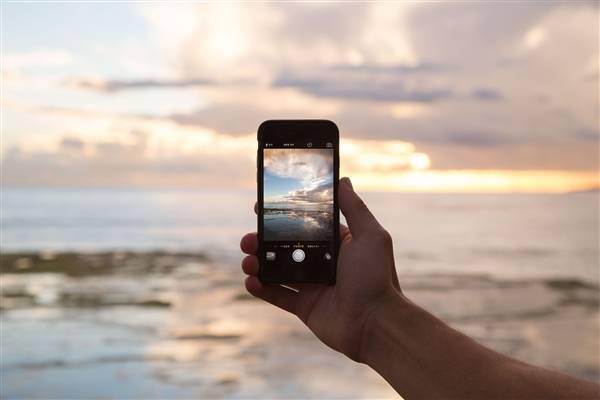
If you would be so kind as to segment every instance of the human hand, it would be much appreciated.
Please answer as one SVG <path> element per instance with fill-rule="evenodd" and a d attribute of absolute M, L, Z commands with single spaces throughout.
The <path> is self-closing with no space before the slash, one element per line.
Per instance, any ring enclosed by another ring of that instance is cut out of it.
<path fill-rule="evenodd" d="M 339 182 L 339 204 L 349 226 L 340 226 L 341 242 L 338 259 L 336 284 L 332 286 L 309 284 L 293 285 L 297 292 L 282 286 L 265 286 L 258 280 L 257 233 L 246 234 L 241 241 L 241 250 L 248 254 L 242 261 L 242 269 L 247 275 L 245 286 L 251 294 L 298 316 L 322 342 L 354 360 L 368 364 L 393 386 L 403 398 L 545 398 L 599 398 L 600 387 L 596 384 L 514 360 L 496 353 L 450 327 L 435 317 L 406 299 L 401 292 L 395 270 L 391 237 L 380 225 L 353 189 L 348 177 Z"/>
<path fill-rule="evenodd" d="M 363 337 L 373 316 L 386 304 L 402 296 L 395 268 L 391 236 L 378 222 L 361 199 L 354 191 L 349 178 L 341 178 L 339 185 L 339 206 L 348 223 L 348 227 L 340 225 L 340 246 L 338 259 L 336 285 L 331 286 L 312 284 L 299 284 L 293 285 L 297 292 L 279 285 L 263 285 L 257 277 L 259 264 L 256 254 L 258 245 L 257 233 L 246 234 L 242 239 L 240 245 L 243 252 L 248 254 L 242 261 L 242 270 L 249 275 L 244 283 L 249 293 L 298 316 L 318 338 L 330 347 L 346 355 L 355 361 L 364 362 L 361 352 Z"/>

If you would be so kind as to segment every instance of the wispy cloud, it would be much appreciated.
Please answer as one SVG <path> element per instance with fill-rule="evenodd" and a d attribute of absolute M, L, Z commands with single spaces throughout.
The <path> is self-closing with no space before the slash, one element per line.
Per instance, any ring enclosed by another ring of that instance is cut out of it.
<path fill-rule="evenodd" d="M 316 78 L 305 78 L 283 77 L 274 81 L 273 85 L 276 87 L 295 87 L 312 95 L 320 97 L 332 97 L 350 100 L 354 99 L 393 102 L 431 102 L 451 97 L 453 93 L 450 89 L 436 89 L 412 88 L 400 78 L 387 79 L 376 81 L 367 79 L 363 80 L 351 80 L 337 81 L 333 80 Z"/>
<path fill-rule="evenodd" d="M 310 186 L 321 183 L 323 180 L 332 176 L 333 168 L 332 149 L 265 149 L 264 156 L 264 167 L 267 172 L 273 175 L 285 178 L 293 178 L 304 182 L 305 186 Z"/>
<path fill-rule="evenodd" d="M 180 88 L 194 88 L 215 85 L 214 81 L 203 79 L 191 79 L 169 80 L 150 79 L 130 80 L 108 80 L 89 78 L 77 78 L 64 81 L 64 87 L 104 92 L 117 92 L 125 90 L 133 90 L 163 88 L 167 89 Z"/>
<path fill-rule="evenodd" d="M 495 101 L 502 100 L 504 97 L 500 91 L 494 89 L 481 87 L 479 88 L 472 89 L 471 96 L 476 99 L 486 101 Z"/>

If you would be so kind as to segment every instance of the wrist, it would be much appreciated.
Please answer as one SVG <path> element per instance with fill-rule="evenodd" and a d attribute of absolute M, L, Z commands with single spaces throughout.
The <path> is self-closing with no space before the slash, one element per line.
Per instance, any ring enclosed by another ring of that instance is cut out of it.
<path fill-rule="evenodd" d="M 375 352 L 377 348 L 377 343 L 383 339 L 382 336 L 386 323 L 389 323 L 407 315 L 411 309 L 415 308 L 414 304 L 409 301 L 403 294 L 394 291 L 388 295 L 383 296 L 367 317 L 363 327 L 360 348 L 357 361 L 372 366 L 375 356 Z"/>

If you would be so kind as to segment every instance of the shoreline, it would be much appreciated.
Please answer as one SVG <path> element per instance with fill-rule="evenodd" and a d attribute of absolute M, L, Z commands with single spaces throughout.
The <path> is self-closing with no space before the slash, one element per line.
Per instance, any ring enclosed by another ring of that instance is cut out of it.
<path fill-rule="evenodd" d="M 123 274 L 160 273 L 168 273 L 175 269 L 182 264 L 192 262 L 204 262 L 209 261 L 209 257 L 203 252 L 187 252 L 158 250 L 154 251 L 118 251 L 84 252 L 74 251 L 62 252 L 44 251 L 36 252 L 32 251 L 1 253 L 0 258 L 0 274 L 11 273 L 23 274 L 28 273 L 61 273 L 71 276 L 80 276 L 103 275 L 116 273 Z"/>
<path fill-rule="evenodd" d="M 382 398 L 397 397 L 385 382 L 372 371 L 326 348 L 294 317 L 249 295 L 243 287 L 244 276 L 239 269 L 207 257 L 201 253 L 139 252 L 56 253 L 52 255 L 28 252 L 2 255 L 2 271 L 0 275 L 2 331 L 5 347 L 2 364 L 3 397 L 18 398 L 70 397 L 73 381 L 85 382 L 88 397 L 114 397 L 126 392 L 138 397 L 155 398 L 155 393 L 172 393 L 174 398 L 291 397 L 314 398 Z M 558 370 L 600 383 L 599 312 L 600 293 L 597 285 L 574 279 L 499 279 L 481 274 L 400 274 L 402 289 L 410 299 L 454 327 L 487 346 L 509 356 L 538 365 Z M 89 376 L 103 376 L 103 385 L 90 381 Z M 29 268 L 16 269 L 15 265 L 29 262 Z"/>
<path fill-rule="evenodd" d="M 23 251 L 12 251 L 0 250 L 0 275 L 9 273 L 22 274 L 49 273 L 61 273 L 70 276 L 87 276 L 112 274 L 169 273 L 186 263 L 219 263 L 214 256 L 209 256 L 206 251 L 156 250 L 122 250 L 116 249 L 98 251 L 94 250 L 84 251 L 77 250 L 61 251 L 46 250 L 42 251 L 29 250 Z M 587 279 L 577 276 L 554 275 L 526 276 L 503 276 L 481 272 L 475 272 L 471 273 L 463 271 L 452 272 L 444 271 L 427 271 L 423 273 L 403 272 L 398 270 L 399 277 L 468 278 L 473 278 L 498 282 L 509 285 L 521 282 L 535 282 L 563 288 L 584 288 L 600 290 L 600 274 L 597 279 Z M 231 261 L 220 262 L 223 267 L 228 267 Z"/>

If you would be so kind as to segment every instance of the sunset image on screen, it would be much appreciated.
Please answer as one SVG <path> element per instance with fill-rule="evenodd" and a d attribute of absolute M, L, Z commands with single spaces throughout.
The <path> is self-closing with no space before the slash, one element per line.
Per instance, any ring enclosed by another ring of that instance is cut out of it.
<path fill-rule="evenodd" d="M 331 239 L 333 219 L 333 149 L 264 149 L 264 230 L 265 240 L 326 240 Z"/>

